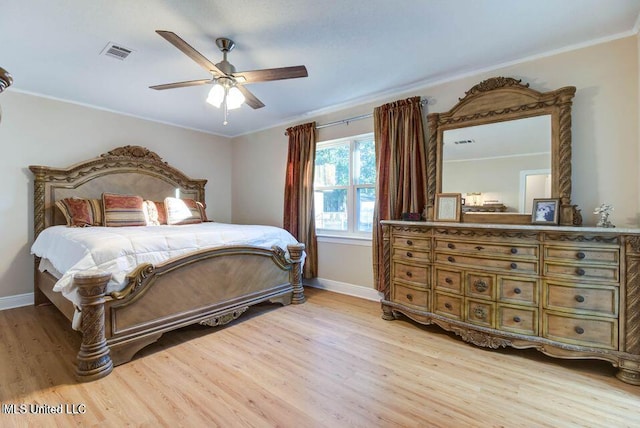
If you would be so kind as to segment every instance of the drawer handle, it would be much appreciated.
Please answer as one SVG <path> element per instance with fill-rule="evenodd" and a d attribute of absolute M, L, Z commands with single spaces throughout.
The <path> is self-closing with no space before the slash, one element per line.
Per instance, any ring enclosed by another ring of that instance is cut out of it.
<path fill-rule="evenodd" d="M 514 290 L 513 290 L 515 294 L 521 294 L 521 292 L 522 292 L 520 288 L 514 288 Z"/>
<path fill-rule="evenodd" d="M 451 278 L 447 277 L 446 276 L 445 281 L 448 284 L 452 284 L 453 282 L 453 280 Z"/>
<path fill-rule="evenodd" d="M 413 297 L 412 294 L 407 294 L 406 296 L 407 300 L 412 301 L 413 301 Z"/>
<path fill-rule="evenodd" d="M 447 303 L 444 304 L 445 308 L 450 310 L 452 309 L 452 305 L 451 304 L 447 302 Z"/>
<path fill-rule="evenodd" d="M 576 301 L 581 303 L 585 301 L 585 298 L 581 295 L 576 295 L 575 298 Z"/>
<path fill-rule="evenodd" d="M 487 283 L 483 280 L 479 279 L 475 281 L 474 284 L 475 289 L 479 292 L 485 292 L 489 287 Z"/>
<path fill-rule="evenodd" d="M 475 249 L 479 251 L 483 250 L 485 248 L 481 246 L 476 246 Z"/>
<path fill-rule="evenodd" d="M 585 330 L 581 327 L 577 326 L 576 328 L 575 326 L 575 332 L 580 335 L 584 334 Z"/>
<path fill-rule="evenodd" d="M 413 255 L 412 252 L 408 252 L 407 251 L 406 256 L 410 258 L 414 256 Z"/>
<path fill-rule="evenodd" d="M 521 318 L 518 316 L 514 316 L 513 319 L 514 322 L 519 323 L 521 322 Z"/>
<path fill-rule="evenodd" d="M 475 318 L 483 319 L 483 320 L 487 318 L 487 313 L 485 308 L 483 307 L 477 306 L 473 309 L 474 315 L 477 317 Z"/>
<path fill-rule="evenodd" d="M 412 276 L 412 272 L 408 271 L 406 272 L 406 276 L 411 278 Z"/>
<path fill-rule="evenodd" d="M 407 240 L 406 243 L 408 246 L 412 246 L 413 245 L 413 241 L 411 240 Z"/>
<path fill-rule="evenodd" d="M 450 262 L 453 263 L 455 262 L 455 258 L 451 256 L 450 256 L 446 259 Z"/>
<path fill-rule="evenodd" d="M 510 250 L 511 254 L 516 254 L 518 253 L 518 249 L 516 248 L 511 248 Z"/>
<path fill-rule="evenodd" d="M 511 269 L 517 269 L 517 264 L 515 263 L 511 263 L 510 266 Z"/>
<path fill-rule="evenodd" d="M 452 243 L 448 243 L 447 246 L 450 249 L 455 249 L 455 245 Z"/>
<path fill-rule="evenodd" d="M 585 253 L 580 251 L 580 253 L 579 251 L 576 255 L 576 257 L 579 259 L 584 259 L 585 257 Z"/>
<path fill-rule="evenodd" d="M 584 269 L 580 268 L 578 268 L 577 270 L 576 268 L 576 273 L 578 276 L 582 276 L 586 273 Z"/>

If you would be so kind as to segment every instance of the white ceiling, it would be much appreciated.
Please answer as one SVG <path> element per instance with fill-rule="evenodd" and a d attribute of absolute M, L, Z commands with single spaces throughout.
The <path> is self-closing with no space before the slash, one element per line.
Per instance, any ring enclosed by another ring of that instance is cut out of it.
<path fill-rule="evenodd" d="M 636 32 L 640 0 L 232 0 L 8 0 L 0 7 L 0 65 L 14 76 L 13 90 L 51 97 L 230 137 L 302 120 L 316 114 L 384 97 L 388 94 L 422 86 L 432 82 L 537 55 Z M 202 68 L 161 37 L 154 30 L 171 30 L 216 64 L 223 58 L 214 43 L 217 37 L 231 37 L 237 44 L 228 59 L 239 71 L 299 65 L 307 65 L 308 78 L 258 83 L 246 86 L 267 106 L 256 111 L 245 105 L 230 113 L 228 126 L 222 126 L 222 112 L 204 102 L 210 85 L 158 91 L 147 88 L 152 85 L 211 77 Z M 127 60 L 121 61 L 99 55 L 110 41 L 135 50 Z"/>

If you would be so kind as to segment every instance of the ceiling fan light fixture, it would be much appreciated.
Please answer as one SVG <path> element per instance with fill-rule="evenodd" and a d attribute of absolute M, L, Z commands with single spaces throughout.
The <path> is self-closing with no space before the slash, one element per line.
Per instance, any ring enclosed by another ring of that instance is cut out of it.
<path fill-rule="evenodd" d="M 224 100 L 225 96 L 225 89 L 221 83 L 217 82 L 213 86 L 208 95 L 206 102 L 218 108 L 220 108 Z"/>
<path fill-rule="evenodd" d="M 232 86 L 229 90 L 226 98 L 227 108 L 231 110 L 234 109 L 240 108 L 243 103 L 245 102 L 245 98 L 241 91 L 235 86 Z"/>

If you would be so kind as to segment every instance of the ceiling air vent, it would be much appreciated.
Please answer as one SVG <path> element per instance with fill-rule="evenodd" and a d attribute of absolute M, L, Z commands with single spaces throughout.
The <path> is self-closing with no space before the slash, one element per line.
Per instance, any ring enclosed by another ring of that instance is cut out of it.
<path fill-rule="evenodd" d="M 110 41 L 101 53 L 106 56 L 122 60 L 126 59 L 133 51 L 133 50 L 111 42 Z"/>
<path fill-rule="evenodd" d="M 470 139 L 466 139 L 464 140 L 453 141 L 455 142 L 453 143 L 457 145 L 462 144 L 470 144 L 475 142 L 474 140 Z"/>

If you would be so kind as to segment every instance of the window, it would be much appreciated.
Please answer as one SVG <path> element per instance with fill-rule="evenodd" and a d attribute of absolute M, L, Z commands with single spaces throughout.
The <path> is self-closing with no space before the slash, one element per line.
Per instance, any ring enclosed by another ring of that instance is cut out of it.
<path fill-rule="evenodd" d="M 370 235 L 372 228 L 375 197 L 375 179 L 376 175 L 375 148 L 373 133 L 351 138 L 318 143 L 316 149 L 314 188 L 314 196 L 316 229 L 319 234 L 353 234 Z"/>

